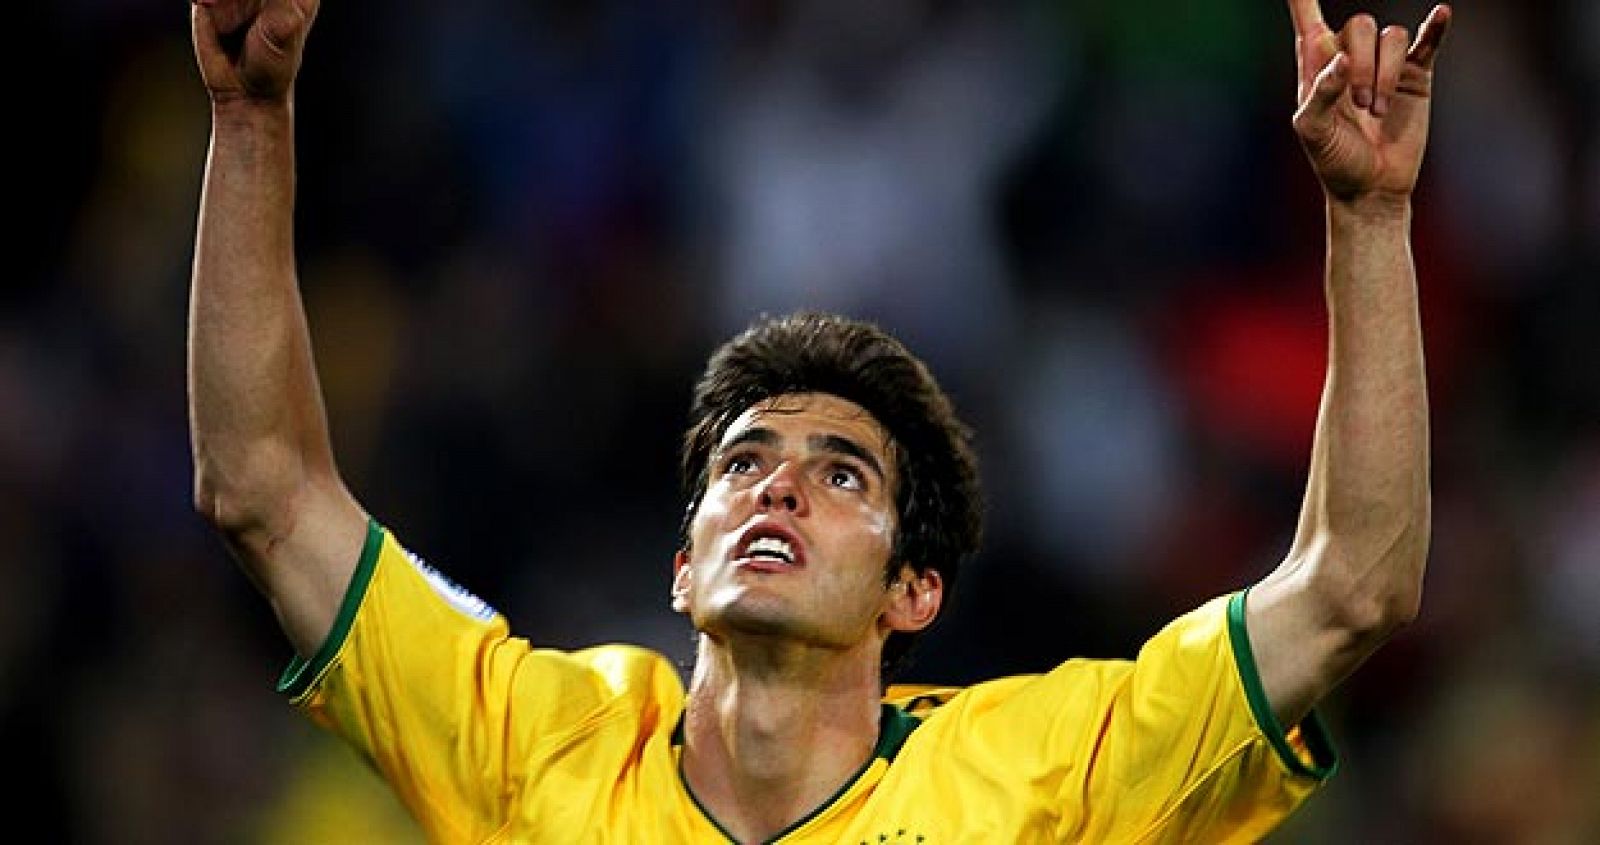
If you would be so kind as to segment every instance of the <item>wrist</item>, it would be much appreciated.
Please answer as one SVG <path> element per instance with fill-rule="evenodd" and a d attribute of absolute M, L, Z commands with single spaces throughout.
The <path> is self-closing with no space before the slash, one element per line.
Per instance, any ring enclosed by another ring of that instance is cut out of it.
<path fill-rule="evenodd" d="M 1327 195 L 1325 199 L 1328 216 L 1333 221 L 1374 224 L 1408 224 L 1411 216 L 1412 206 L 1410 194 L 1392 194 L 1375 192 L 1348 199 Z"/>
<path fill-rule="evenodd" d="M 287 97 L 280 99 L 260 99 L 239 95 L 235 96 L 217 96 L 212 99 L 211 110 L 213 126 L 219 131 L 234 129 L 253 131 L 278 129 L 288 125 L 292 121 L 293 111 L 292 101 Z"/>

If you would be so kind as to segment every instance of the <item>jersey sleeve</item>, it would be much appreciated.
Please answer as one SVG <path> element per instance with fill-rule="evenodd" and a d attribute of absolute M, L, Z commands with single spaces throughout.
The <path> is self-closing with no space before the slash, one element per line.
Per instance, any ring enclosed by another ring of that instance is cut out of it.
<path fill-rule="evenodd" d="M 1102 796 L 1124 779 L 1150 783 L 1148 798 L 1133 804 L 1140 842 L 1255 842 L 1276 827 L 1334 773 L 1338 756 L 1316 711 L 1287 730 L 1279 724 L 1267 703 L 1244 625 L 1244 592 L 1213 600 L 1170 625 L 1144 645 L 1125 684 L 1117 688 L 1108 711 L 1114 753 L 1104 779 L 1090 786 Z"/>
<path fill-rule="evenodd" d="M 506 824 L 530 766 L 539 766 L 539 756 L 628 695 L 641 698 L 672 684 L 644 649 L 596 649 L 575 653 L 531 648 L 526 641 L 509 635 L 507 619 L 409 552 L 388 532 L 374 521 L 333 629 L 311 660 L 294 660 L 279 683 L 279 690 L 315 722 L 346 740 L 387 780 L 434 841 L 483 841 Z"/>
<path fill-rule="evenodd" d="M 1277 723 L 1266 701 L 1244 631 L 1243 593 L 1217 598 L 1173 621 L 1144 644 L 1135 660 L 1072 660 L 1045 675 L 1006 679 L 977 686 L 949 702 L 970 741 L 987 745 L 987 754 L 1054 816 L 1058 841 L 1177 842 L 1256 842 L 1292 812 L 1333 772 L 1338 758 L 1316 713 L 1286 731 Z"/>

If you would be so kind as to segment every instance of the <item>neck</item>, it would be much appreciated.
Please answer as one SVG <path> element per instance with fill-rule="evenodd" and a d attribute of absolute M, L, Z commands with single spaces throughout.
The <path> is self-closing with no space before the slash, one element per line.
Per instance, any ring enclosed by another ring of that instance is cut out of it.
<path fill-rule="evenodd" d="M 696 798 L 725 830 L 741 841 L 764 840 L 807 815 L 835 794 L 868 761 L 879 735 L 881 690 L 875 653 L 823 651 L 796 646 L 743 642 L 735 646 L 702 633 L 684 717 L 683 773 Z"/>

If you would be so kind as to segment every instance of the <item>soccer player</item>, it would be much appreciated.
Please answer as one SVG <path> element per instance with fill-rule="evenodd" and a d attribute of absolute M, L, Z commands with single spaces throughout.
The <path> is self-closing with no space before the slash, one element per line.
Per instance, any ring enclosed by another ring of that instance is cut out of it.
<path fill-rule="evenodd" d="M 665 658 L 637 647 L 605 646 L 564 654 L 510 636 L 506 620 L 415 557 L 353 498 L 335 467 L 297 286 L 293 245 L 293 85 L 318 0 L 199 0 L 192 8 L 192 39 L 212 107 L 211 142 L 199 214 L 188 353 L 196 503 L 268 599 L 298 655 L 279 686 L 313 719 L 348 740 L 384 775 L 433 840 L 452 842 L 1202 842 L 1255 840 L 1274 827 L 1327 777 L 1337 761 L 1312 707 L 1417 611 L 1430 524 L 1425 376 L 1409 236 L 1412 198 L 1427 138 L 1432 68 L 1452 12 L 1436 6 L 1415 35 L 1360 14 L 1333 31 L 1314 0 L 1290 0 L 1300 72 L 1293 125 L 1325 192 L 1330 359 L 1297 535 L 1282 565 L 1249 589 L 1222 594 L 1169 624 L 1129 660 L 1069 660 L 1046 674 L 996 679 L 963 690 L 884 690 L 882 665 L 936 618 L 961 560 L 977 547 L 981 508 L 966 431 L 924 366 L 889 335 L 846 318 L 807 313 L 759 322 L 715 352 L 697 386 L 683 457 L 689 508 L 669 595 L 698 633 L 698 656 L 686 689 Z"/>

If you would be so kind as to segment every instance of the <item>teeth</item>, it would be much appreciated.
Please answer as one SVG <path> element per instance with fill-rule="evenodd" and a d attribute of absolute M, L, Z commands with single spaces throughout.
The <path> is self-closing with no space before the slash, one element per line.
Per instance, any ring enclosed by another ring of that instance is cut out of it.
<path fill-rule="evenodd" d="M 793 563 L 793 553 L 791 545 L 785 540 L 774 537 L 760 537 L 750 543 L 745 552 L 749 555 L 762 555 L 780 558 L 786 562 Z"/>

